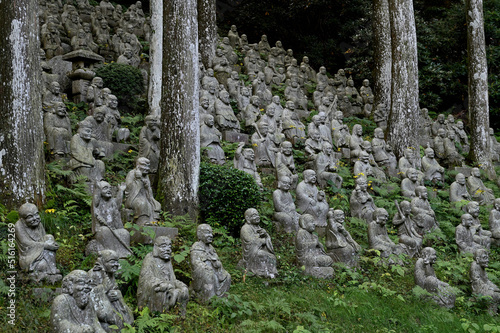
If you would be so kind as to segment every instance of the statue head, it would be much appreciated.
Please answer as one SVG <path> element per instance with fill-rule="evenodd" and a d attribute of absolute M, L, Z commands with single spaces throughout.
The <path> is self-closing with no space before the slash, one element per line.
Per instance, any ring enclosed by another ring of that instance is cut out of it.
<path fill-rule="evenodd" d="M 475 177 L 480 178 L 480 169 L 476 167 L 474 167 L 473 169 L 472 167 L 471 174 Z"/>
<path fill-rule="evenodd" d="M 155 239 L 154 243 L 153 252 L 153 256 L 168 261 L 170 260 L 172 252 L 172 243 L 169 237 L 167 236 L 160 236 Z"/>
<path fill-rule="evenodd" d="M 337 209 L 336 210 L 330 209 L 328 214 L 330 215 L 331 213 L 331 216 L 335 222 L 342 224 L 344 224 L 345 220 L 345 214 L 343 210 Z"/>
<path fill-rule="evenodd" d="M 221 101 L 227 104 L 230 103 L 230 98 L 229 93 L 225 90 L 224 90 L 220 92 L 219 97 Z"/>
<path fill-rule="evenodd" d="M 360 153 L 359 160 L 364 163 L 369 163 L 369 156 L 368 152 L 364 151 L 363 151 Z"/>
<path fill-rule="evenodd" d="M 316 173 L 314 170 L 308 169 L 306 170 L 304 170 L 303 174 L 305 182 L 312 185 L 316 184 Z"/>
<path fill-rule="evenodd" d="M 445 118 L 444 114 L 439 114 L 437 120 L 440 124 L 444 124 L 445 120 Z"/>
<path fill-rule="evenodd" d="M 333 149 L 332 145 L 328 142 L 327 141 L 323 141 L 322 144 L 322 149 L 323 153 L 329 156 L 331 156 L 333 153 Z"/>
<path fill-rule="evenodd" d="M 474 221 L 472 215 L 467 213 L 466 213 L 461 216 L 461 223 L 464 227 L 469 228 L 472 226 Z"/>
<path fill-rule="evenodd" d="M 99 252 L 99 255 L 97 260 L 98 264 L 102 267 L 105 272 L 113 274 L 120 269 L 119 259 L 120 259 L 118 255 L 115 251 L 107 249 Z"/>
<path fill-rule="evenodd" d="M 434 150 L 431 148 L 429 147 L 425 149 L 425 156 L 430 159 L 434 159 Z"/>
<path fill-rule="evenodd" d="M 383 132 L 382 128 L 379 127 L 374 130 L 374 136 L 379 139 L 384 139 L 384 130 Z"/>
<path fill-rule="evenodd" d="M 89 301 L 89 295 L 92 289 L 90 286 L 91 279 L 88 275 L 88 273 L 82 270 L 74 270 L 64 277 L 62 281 L 62 293 L 69 295 L 73 297 L 77 305 L 80 309 L 84 309 L 87 305 Z"/>
<path fill-rule="evenodd" d="M 455 120 L 454 116 L 451 114 L 449 114 L 447 118 L 447 122 L 451 124 L 454 124 Z"/>
<path fill-rule="evenodd" d="M 287 52 L 287 54 L 289 57 L 293 57 L 293 50 L 292 49 L 288 49 Z"/>
<path fill-rule="evenodd" d="M 466 182 L 464 174 L 460 173 L 458 173 L 455 178 L 456 182 L 461 185 L 465 185 L 465 180 Z"/>
<path fill-rule="evenodd" d="M 247 160 L 251 161 L 255 161 L 255 154 L 252 148 L 247 148 L 243 149 L 243 157 Z"/>
<path fill-rule="evenodd" d="M 79 135 L 83 140 L 88 141 L 92 139 L 92 125 L 89 120 L 84 120 L 79 123 L 78 124 L 78 131 Z"/>
<path fill-rule="evenodd" d="M 417 186 L 415 189 L 415 193 L 417 197 L 427 200 L 428 196 L 428 194 L 427 190 L 425 186 Z"/>
<path fill-rule="evenodd" d="M 373 217 L 377 224 L 384 226 L 386 223 L 389 217 L 389 215 L 387 211 L 383 208 L 377 208 L 373 213 Z"/>
<path fill-rule="evenodd" d="M 116 109 L 118 104 L 118 100 L 116 96 L 112 94 L 109 94 L 107 97 L 107 106 L 113 109 Z"/>
<path fill-rule="evenodd" d="M 250 208 L 245 211 L 244 215 L 246 222 L 250 224 L 257 225 L 260 223 L 260 217 L 258 211 L 254 208 Z"/>
<path fill-rule="evenodd" d="M 54 95 L 59 95 L 60 93 L 60 86 L 58 82 L 57 81 L 53 81 L 50 85 L 51 91 Z"/>
<path fill-rule="evenodd" d="M 459 130 L 463 130 L 464 129 L 464 125 L 462 121 L 458 121 L 456 124 L 456 125 Z M 490 130 L 492 130 L 491 127 Z M 491 133 L 490 134 L 491 136 Z"/>
<path fill-rule="evenodd" d="M 231 29 L 232 32 L 236 32 L 237 30 L 237 29 L 236 25 L 232 25 L 230 29 Z"/>
<path fill-rule="evenodd" d="M 369 80 L 368 79 L 364 79 L 362 83 L 363 86 L 365 87 L 369 87 Z"/>
<path fill-rule="evenodd" d="M 211 226 L 207 224 L 200 224 L 197 228 L 197 239 L 207 245 L 212 243 L 213 239 L 213 234 Z"/>
<path fill-rule="evenodd" d="M 145 122 L 149 129 L 152 130 L 159 128 L 159 120 L 157 116 L 153 115 L 149 115 L 145 117 Z"/>
<path fill-rule="evenodd" d="M 365 140 L 361 142 L 361 145 L 360 145 L 363 150 L 369 154 L 373 153 L 372 152 L 372 146 L 371 142 L 370 142 L 366 140 Z"/>
<path fill-rule="evenodd" d="M 141 172 L 142 176 L 145 176 L 149 174 L 150 170 L 150 160 L 145 157 L 139 157 L 136 161 L 136 169 Z"/>
<path fill-rule="evenodd" d="M 325 106 L 329 106 L 331 105 L 331 101 L 329 97 L 325 96 L 324 95 L 321 99 L 321 103 Z"/>
<path fill-rule="evenodd" d="M 286 102 L 286 108 L 292 111 L 295 110 L 295 102 L 290 100 Z"/>
<path fill-rule="evenodd" d="M 100 77 L 97 76 L 92 79 L 91 85 L 95 86 L 100 89 L 102 89 L 104 84 L 103 79 Z"/>
<path fill-rule="evenodd" d="M 319 116 L 320 115 L 314 115 L 312 118 L 312 122 L 317 126 L 319 126 L 321 124 L 321 120 Z"/>
<path fill-rule="evenodd" d="M 488 267 L 489 263 L 489 254 L 487 250 L 483 248 L 479 248 L 474 251 L 474 261 L 476 261 L 480 266 L 484 268 Z"/>
<path fill-rule="evenodd" d="M 279 179 L 278 184 L 278 188 L 284 191 L 289 191 L 290 188 L 292 183 L 291 179 L 287 176 L 283 176 Z"/>
<path fill-rule="evenodd" d="M 204 118 L 204 122 L 207 126 L 212 127 L 214 126 L 214 117 L 210 114 L 206 114 Z"/>
<path fill-rule="evenodd" d="M 101 198 L 102 198 L 107 201 L 108 200 L 112 198 L 112 188 L 110 184 L 107 182 L 102 180 L 96 183 L 98 185 L 96 189 L 99 190 Z"/>
<path fill-rule="evenodd" d="M 19 209 L 19 216 L 22 221 L 23 221 L 25 226 L 30 228 L 34 228 L 38 227 L 41 221 L 39 214 L 38 209 L 34 204 L 28 203 L 24 203 Z"/>
<path fill-rule="evenodd" d="M 399 204 L 400 206 L 400 208 L 404 216 L 408 216 L 410 214 L 411 210 L 411 205 L 409 201 L 405 200 Z"/>
<path fill-rule="evenodd" d="M 424 263 L 428 265 L 433 265 L 437 259 L 436 252 L 432 247 L 425 247 L 422 251 L 422 258 Z"/>
<path fill-rule="evenodd" d="M 309 58 L 306 56 L 304 56 L 302 60 L 304 62 L 302 63 L 309 64 Z"/>
<path fill-rule="evenodd" d="M 315 229 L 315 217 L 309 214 L 302 214 L 299 219 L 299 226 L 303 229 L 304 229 L 310 233 L 314 231 Z"/>
<path fill-rule="evenodd" d="M 56 115 L 60 117 L 66 117 L 67 115 L 66 109 L 66 105 L 62 102 L 56 102 L 52 104 Z"/>
<path fill-rule="evenodd" d="M 319 73 L 325 75 L 326 75 L 326 67 L 322 66 L 319 68 Z"/>
<path fill-rule="evenodd" d="M 410 148 L 406 148 L 404 152 L 404 156 L 407 160 L 411 160 L 413 156 L 413 150 Z"/>
<path fill-rule="evenodd" d="M 479 215 L 480 210 L 479 203 L 475 201 L 471 201 L 467 203 L 466 208 L 467 213 L 471 215 L 472 217 L 477 218 Z"/>
<path fill-rule="evenodd" d="M 104 109 L 102 108 L 97 108 L 94 110 L 94 114 L 93 116 L 97 123 L 99 123 L 99 124 L 103 122 L 105 118 L 105 113 L 106 113 Z"/>
<path fill-rule="evenodd" d="M 359 124 L 355 124 L 353 127 L 352 133 L 358 136 L 362 136 L 363 132 L 362 126 Z"/>
<path fill-rule="evenodd" d="M 335 114 L 335 119 L 340 120 L 338 121 L 343 121 L 343 112 L 341 111 L 336 111 Z"/>
<path fill-rule="evenodd" d="M 446 130 L 442 128 L 441 127 L 438 131 L 438 136 L 442 137 L 440 138 L 445 138 L 447 133 L 446 134 Z"/>
<path fill-rule="evenodd" d="M 275 116 L 276 106 L 272 104 L 269 104 L 266 108 L 266 114 L 268 117 L 273 118 Z"/>
<path fill-rule="evenodd" d="M 494 208 L 499 211 L 500 211 L 500 198 L 496 198 L 494 201 Z"/>
<path fill-rule="evenodd" d="M 285 141 L 281 143 L 281 150 L 283 154 L 287 156 L 291 156 L 293 152 L 292 143 L 288 141 Z"/>
<path fill-rule="evenodd" d="M 252 95 L 254 96 L 251 96 L 250 101 L 254 106 L 259 106 L 260 102 L 260 97 L 256 95 Z"/>
<path fill-rule="evenodd" d="M 406 174 L 407 178 L 411 180 L 412 182 L 416 182 L 418 179 L 418 174 L 416 169 L 412 168 L 408 168 L 406 172 Z"/>
<path fill-rule="evenodd" d="M 366 191 L 367 189 L 367 179 L 363 176 L 358 176 L 356 179 L 356 188 L 362 191 Z"/>
<path fill-rule="evenodd" d="M 268 40 L 266 35 L 262 35 L 261 40 L 263 42 L 267 42 Z"/>

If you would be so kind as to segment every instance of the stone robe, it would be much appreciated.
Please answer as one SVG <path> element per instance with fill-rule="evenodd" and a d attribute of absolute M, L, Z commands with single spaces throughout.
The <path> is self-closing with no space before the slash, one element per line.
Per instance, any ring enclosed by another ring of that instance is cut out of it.
<path fill-rule="evenodd" d="M 69 143 L 72 137 L 72 133 L 70 120 L 67 116 L 61 117 L 53 113 L 48 112 L 44 114 L 44 127 L 49 149 L 55 153 L 66 154 L 70 153 L 69 147 Z"/>
<path fill-rule="evenodd" d="M 225 154 L 220 144 L 221 134 L 215 127 L 211 127 L 203 123 L 200 127 L 200 145 L 203 149 L 203 146 L 209 148 L 205 151 L 208 157 L 213 163 L 220 164 L 224 164 L 225 160 Z"/>
<path fill-rule="evenodd" d="M 305 273 L 319 278 L 329 278 L 333 276 L 333 268 L 329 267 L 333 264 L 333 260 L 326 253 L 316 234 L 311 233 L 304 229 L 300 228 L 297 233 L 295 242 L 297 261 L 300 266 L 305 266 Z"/>
<path fill-rule="evenodd" d="M 139 137 L 139 150 L 138 157 L 146 157 L 150 162 L 150 173 L 156 173 L 158 169 L 160 152 L 159 150 L 160 130 L 152 131 L 148 126 L 144 126 L 141 130 Z"/>
<path fill-rule="evenodd" d="M 63 293 L 55 298 L 51 307 L 51 316 L 52 332 L 57 333 L 70 333 L 79 332 L 83 325 L 87 325 L 91 327 L 94 333 L 104 333 L 106 332 L 101 326 L 93 306 L 92 300 L 90 300 L 84 309 L 80 309 L 77 305 L 75 300 L 72 296 Z"/>
<path fill-rule="evenodd" d="M 127 185 L 125 193 L 126 198 L 125 207 L 134 210 L 134 218 L 137 224 L 142 226 L 150 223 L 155 220 L 159 220 L 159 213 L 161 209 L 160 203 L 154 199 L 150 181 L 147 176 L 137 175 L 141 172 L 136 169 L 132 169 L 128 174 L 126 178 L 126 183 Z"/>
<path fill-rule="evenodd" d="M 276 257 L 274 254 L 274 249 L 270 237 L 264 229 L 257 225 L 245 223 L 241 229 L 240 235 L 243 251 L 243 257 L 242 264 L 248 271 L 260 276 L 273 278 L 277 273 L 276 265 L 277 263 Z"/>
<path fill-rule="evenodd" d="M 361 247 L 353 240 L 349 232 L 345 229 L 343 225 L 337 222 L 329 222 L 326 232 L 326 240 L 325 244 L 327 249 L 327 254 L 331 257 L 334 262 L 342 262 L 351 267 L 358 266 L 359 254 Z"/>

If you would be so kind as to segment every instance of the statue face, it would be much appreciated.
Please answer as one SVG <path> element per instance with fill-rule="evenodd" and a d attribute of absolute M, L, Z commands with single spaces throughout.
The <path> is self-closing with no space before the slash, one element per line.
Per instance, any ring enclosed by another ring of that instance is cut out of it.
<path fill-rule="evenodd" d="M 94 114 L 94 119 L 99 123 L 103 122 L 105 117 L 104 113 L 102 112 L 96 112 L 98 113 Z"/>
<path fill-rule="evenodd" d="M 139 163 L 138 167 L 139 171 L 144 175 L 142 176 L 149 174 L 150 170 L 150 165 L 151 164 L 147 163 L 142 162 L 144 163 Z"/>
<path fill-rule="evenodd" d="M 208 98 L 202 98 L 201 101 L 201 103 L 200 103 L 203 108 L 206 109 L 209 107 L 209 102 Z"/>
<path fill-rule="evenodd" d="M 335 222 L 342 224 L 343 224 L 345 220 L 345 216 L 344 212 L 340 211 L 342 212 L 334 212 L 334 213 L 333 217 Z"/>
<path fill-rule="evenodd" d="M 477 218 L 479 215 L 479 210 L 480 212 L 479 205 L 470 205 L 467 210 L 470 215 L 474 218 Z"/>
<path fill-rule="evenodd" d="M 116 257 L 112 257 L 106 260 L 103 264 L 105 272 L 110 273 L 114 273 L 120 269 L 120 266 L 117 255 Z"/>
<path fill-rule="evenodd" d="M 92 289 L 90 286 L 90 280 L 87 275 L 78 276 L 73 282 L 73 286 L 72 295 L 78 307 L 82 309 L 86 307 L 88 303 L 89 299 L 89 294 Z"/>
<path fill-rule="evenodd" d="M 214 118 L 212 117 L 207 117 L 205 123 L 208 125 L 206 126 L 213 127 L 214 125 Z"/>
<path fill-rule="evenodd" d="M 306 182 L 307 183 L 311 184 L 315 184 L 317 179 L 316 178 L 316 174 L 313 170 L 312 172 L 308 172 L 305 176 L 304 179 Z"/>
<path fill-rule="evenodd" d="M 55 82 L 54 81 L 51 85 L 52 90 L 51 88 L 53 94 L 58 95 L 60 92 L 60 87 L 59 83 Z"/>
<path fill-rule="evenodd" d="M 108 199 L 112 197 L 112 189 L 110 185 L 108 183 L 101 188 L 101 196 L 104 198 Z"/>
<path fill-rule="evenodd" d="M 424 258 L 424 262 L 427 264 L 433 265 L 436 262 L 437 256 L 435 251 L 429 251 L 429 252 Z"/>
<path fill-rule="evenodd" d="M 409 178 L 412 182 L 416 182 L 418 179 L 418 175 L 416 171 L 414 170 L 409 173 Z"/>
<path fill-rule="evenodd" d="M 30 228 L 37 228 L 41 221 L 38 211 L 32 211 L 31 213 L 30 211 L 24 219 L 26 226 Z"/>
<path fill-rule="evenodd" d="M 494 207 L 496 210 L 500 210 L 500 199 L 496 198 L 498 199 L 495 199 L 494 203 Z"/>
<path fill-rule="evenodd" d="M 66 115 L 66 108 L 64 104 L 59 104 L 56 109 L 56 114 L 61 117 L 65 117 Z"/>
<path fill-rule="evenodd" d="M 462 174 L 458 174 L 456 177 L 456 179 L 457 183 L 461 185 L 465 185 L 465 176 Z"/>
<path fill-rule="evenodd" d="M 305 230 L 311 233 L 315 230 L 315 224 L 314 219 L 310 217 L 306 217 L 304 220 L 304 224 L 303 222 L 304 228 Z"/>
<path fill-rule="evenodd" d="M 90 140 L 92 137 L 92 132 L 91 128 L 85 127 L 87 128 L 83 128 L 78 132 L 80 133 L 80 137 L 85 140 Z"/>
<path fill-rule="evenodd" d="M 291 182 L 290 178 L 286 177 L 287 178 L 283 178 L 280 182 L 280 189 L 285 190 L 283 191 L 287 191 L 289 190 L 291 186 Z"/>
<path fill-rule="evenodd" d="M 441 138 L 445 138 L 446 134 L 445 130 L 443 129 L 439 129 L 438 132 L 438 134 Z"/>
<path fill-rule="evenodd" d="M 365 79 L 364 81 L 363 79 L 363 85 L 364 87 L 368 87 L 369 85 L 369 80 Z"/>
<path fill-rule="evenodd" d="M 419 193 L 419 197 L 426 200 L 428 199 L 428 194 L 427 190 L 421 190 Z"/>
<path fill-rule="evenodd" d="M 469 214 L 463 217 L 462 218 L 462 224 L 467 228 L 471 227 L 473 224 L 473 217 Z"/>
<path fill-rule="evenodd" d="M 256 160 L 255 159 L 255 155 L 253 149 L 245 149 L 244 151 L 244 155 L 245 159 L 252 161 Z"/>
<path fill-rule="evenodd" d="M 287 156 L 291 156 L 293 152 L 292 146 L 291 143 L 287 142 L 284 142 L 282 146 L 282 150 L 283 154 Z"/>
<path fill-rule="evenodd" d="M 443 114 L 439 114 L 438 117 L 438 121 L 439 123 L 444 124 L 445 120 L 445 118 Z"/>
<path fill-rule="evenodd" d="M 377 216 L 376 221 L 378 224 L 382 226 L 385 225 L 388 219 L 388 214 L 384 212 L 382 213 L 381 213 Z"/>
<path fill-rule="evenodd" d="M 488 267 L 489 263 L 489 256 L 487 252 L 485 251 L 476 257 L 477 264 L 478 263 L 481 267 L 485 268 Z"/>
<path fill-rule="evenodd" d="M 111 97 L 110 99 L 109 97 L 109 101 L 108 106 L 113 109 L 117 108 L 118 102 L 117 98 L 115 97 L 116 98 Z"/>
<path fill-rule="evenodd" d="M 223 102 L 227 104 L 227 103 L 231 103 L 230 102 L 229 94 L 227 92 L 223 92 L 220 96 L 220 98 Z"/>
<path fill-rule="evenodd" d="M 471 173 L 473 173 L 471 174 L 475 177 L 478 177 L 479 179 L 480 175 L 480 170 L 477 168 L 473 168 Z"/>
<path fill-rule="evenodd" d="M 171 255 L 172 251 L 172 247 L 171 242 L 170 240 L 166 240 L 159 244 L 155 244 L 156 249 L 157 247 L 158 253 L 158 257 L 164 260 L 170 260 Z"/>
<path fill-rule="evenodd" d="M 198 231 L 198 239 L 204 243 L 207 244 L 211 244 L 213 240 L 213 234 L 211 228 L 204 228 Z"/>
<path fill-rule="evenodd" d="M 362 136 L 363 132 L 362 127 L 360 126 L 358 126 L 356 130 L 356 135 L 361 136 Z"/>
<path fill-rule="evenodd" d="M 435 158 L 434 157 L 434 151 L 432 150 L 427 150 L 425 153 L 426 157 L 430 158 L 431 159 Z"/>
<path fill-rule="evenodd" d="M 258 225 L 260 222 L 260 217 L 257 211 L 258 210 L 252 210 L 248 216 L 246 217 L 246 221 L 251 224 L 256 225 Z"/>
<path fill-rule="evenodd" d="M 293 101 L 288 101 L 286 105 L 289 110 L 293 111 L 295 109 L 295 105 Z"/>
<path fill-rule="evenodd" d="M 368 154 L 363 154 L 360 156 L 360 160 L 364 163 L 368 163 L 369 162 L 369 158 Z"/>
<path fill-rule="evenodd" d="M 231 31 L 236 32 L 237 31 L 237 27 L 234 25 L 231 26 Z"/>

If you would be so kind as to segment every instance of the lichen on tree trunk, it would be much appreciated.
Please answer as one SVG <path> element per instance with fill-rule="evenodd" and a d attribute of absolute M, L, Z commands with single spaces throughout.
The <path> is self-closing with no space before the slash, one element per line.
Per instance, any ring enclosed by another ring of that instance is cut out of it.
<path fill-rule="evenodd" d="M 163 209 L 176 215 L 182 215 L 189 214 L 191 218 L 196 219 L 198 206 L 198 192 L 200 157 L 199 124 L 199 85 L 197 4 L 196 0 L 173 0 L 164 2 L 163 19 L 163 46 L 162 107 L 161 142 L 159 176 L 159 196 Z"/>
<path fill-rule="evenodd" d="M 409 147 L 419 148 L 418 137 L 418 126 L 420 119 L 420 115 L 418 111 L 418 65 L 415 21 L 412 0 L 389 0 L 389 4 L 392 44 L 392 66 L 391 103 L 388 122 L 387 140 L 392 144 L 395 153 L 398 158 L 403 156 L 404 150 Z"/>
<path fill-rule="evenodd" d="M 485 170 L 489 178 L 496 178 L 489 152 L 489 137 L 488 133 L 489 127 L 488 84 L 487 64 L 485 42 L 483 12 L 483 0 L 466 0 L 467 32 L 468 66 L 468 107 L 470 123 L 471 135 L 470 158 Z"/>
<path fill-rule="evenodd" d="M 32 202 L 39 205 L 43 203 L 45 194 L 43 134 L 43 116 L 41 104 L 41 82 L 39 51 L 40 47 L 39 37 L 38 2 L 29 0 L 19 0 L 17 1 L 0 1 L 0 63 L 0 113 L 2 117 L 0 124 L 0 202 L 10 209 L 17 209 L 23 202 Z"/>
<path fill-rule="evenodd" d="M 211 67 L 213 58 L 215 54 L 217 34 L 216 25 L 216 0 L 197 0 L 198 4 L 198 21 L 199 43 L 199 47 L 200 57 L 202 62 L 206 68 Z"/>
<path fill-rule="evenodd" d="M 160 102 L 161 96 L 162 74 L 162 61 L 163 53 L 162 55 L 163 33 L 163 0 L 151 0 L 151 19 L 152 33 L 150 47 L 150 60 L 151 64 L 149 88 L 148 94 L 149 98 L 148 100 L 150 111 L 149 113 L 160 117 L 161 113 Z"/>
<path fill-rule="evenodd" d="M 373 0 L 373 37 L 374 43 L 373 47 L 374 53 L 374 69 L 373 73 L 374 81 L 374 94 L 375 98 L 374 103 L 376 106 L 383 102 L 389 108 L 391 104 L 391 71 L 392 61 L 391 38 L 389 7 L 388 0 Z"/>

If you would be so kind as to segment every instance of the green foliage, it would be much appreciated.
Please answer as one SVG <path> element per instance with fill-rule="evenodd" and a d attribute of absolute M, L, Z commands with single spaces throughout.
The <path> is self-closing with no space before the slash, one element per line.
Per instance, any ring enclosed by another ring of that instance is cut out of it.
<path fill-rule="evenodd" d="M 119 103 L 119 107 L 122 113 L 130 113 L 135 114 L 140 113 L 144 114 L 146 109 L 145 100 L 138 97 L 144 93 L 143 78 L 142 74 L 140 70 L 130 65 L 114 63 L 110 63 L 101 67 L 96 71 L 96 75 L 102 78 L 104 83 L 104 86 L 112 90 L 112 94 L 117 96 Z"/>
<path fill-rule="evenodd" d="M 222 226 L 233 236 L 238 235 L 240 229 L 243 224 L 245 210 L 249 208 L 258 208 L 260 201 L 260 194 L 259 189 L 254 180 L 250 175 L 242 171 L 232 168 L 204 163 L 202 163 L 200 169 L 200 184 L 199 188 L 200 210 L 201 219 L 215 227 Z"/>

